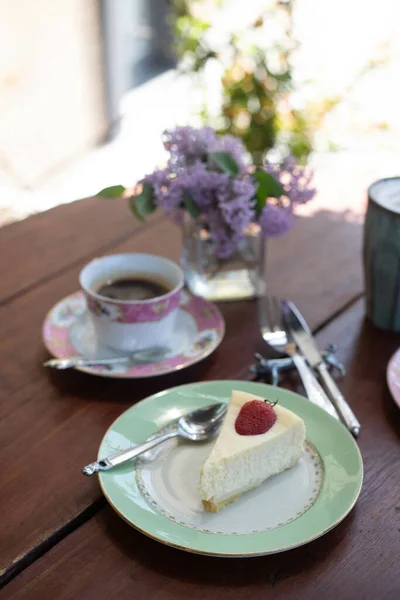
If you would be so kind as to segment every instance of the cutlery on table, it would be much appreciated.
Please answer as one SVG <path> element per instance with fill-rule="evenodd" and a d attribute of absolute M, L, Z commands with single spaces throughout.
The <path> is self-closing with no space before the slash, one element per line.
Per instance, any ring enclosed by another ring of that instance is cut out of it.
<path fill-rule="evenodd" d="M 89 359 L 78 355 L 65 358 L 61 358 L 51 359 L 42 364 L 44 366 L 61 370 L 78 367 L 105 365 L 105 366 L 120 365 L 131 365 L 139 363 L 149 363 L 162 361 L 170 351 L 170 348 L 162 346 L 156 346 L 134 352 L 129 355 L 109 358 L 93 358 Z"/>
<path fill-rule="evenodd" d="M 82 469 L 82 473 L 89 476 L 99 471 L 105 471 L 130 460 L 134 458 L 167 440 L 176 437 L 181 437 L 193 441 L 205 441 L 212 438 L 218 433 L 227 409 L 227 405 L 223 403 L 217 403 L 193 411 L 179 418 L 174 428 L 170 431 L 135 447 L 119 452 L 108 457 L 92 463 L 86 466 Z"/>
<path fill-rule="evenodd" d="M 311 367 L 317 371 L 326 389 L 327 393 L 339 416 L 342 421 L 353 435 L 356 437 L 360 434 L 360 424 L 341 392 L 336 383 L 330 374 L 308 326 L 306 322 L 294 304 L 288 301 L 283 301 L 283 307 L 287 324 L 295 343 L 308 362 Z"/>
<path fill-rule="evenodd" d="M 305 358 L 297 352 L 296 346 L 288 334 L 283 321 L 284 317 L 280 299 L 275 297 L 262 296 L 258 298 L 258 313 L 261 335 L 265 342 L 275 350 L 291 357 L 304 386 L 308 399 L 323 409 L 338 420 L 339 418 L 337 412 L 323 389 L 319 383 L 311 368 L 307 364 Z"/>
<path fill-rule="evenodd" d="M 292 370 L 294 365 L 292 358 L 288 356 L 267 358 L 256 352 L 254 356 L 256 363 L 250 366 L 249 370 L 257 376 L 255 377 L 263 377 L 268 376 L 271 380 L 271 384 L 274 386 L 278 386 L 281 373 Z M 336 350 L 336 346 L 332 344 L 329 344 L 326 349 L 321 352 L 321 354 L 325 363 L 339 372 L 343 377 L 346 373 L 343 364 L 339 362 L 335 355 Z"/>

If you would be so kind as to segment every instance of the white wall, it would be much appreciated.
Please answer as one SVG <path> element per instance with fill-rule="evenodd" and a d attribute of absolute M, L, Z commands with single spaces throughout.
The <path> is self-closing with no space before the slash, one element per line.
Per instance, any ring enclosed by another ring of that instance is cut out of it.
<path fill-rule="evenodd" d="M 106 126 L 103 102 L 102 77 L 102 52 L 98 4 L 96 0 L 0 0 L 0 177 L 15 185 L 30 187 L 40 184 L 47 176 L 74 155 L 90 147 L 104 135 Z"/>

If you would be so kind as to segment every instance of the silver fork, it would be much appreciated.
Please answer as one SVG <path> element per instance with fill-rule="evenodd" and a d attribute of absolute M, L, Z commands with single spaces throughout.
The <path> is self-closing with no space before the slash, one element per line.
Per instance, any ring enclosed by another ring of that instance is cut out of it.
<path fill-rule="evenodd" d="M 258 312 L 261 335 L 266 343 L 275 350 L 283 354 L 291 357 L 304 386 L 307 396 L 309 400 L 321 407 L 332 416 L 339 420 L 339 417 L 334 407 L 303 356 L 299 354 L 288 329 L 285 326 L 283 313 L 280 299 L 276 297 L 262 296 L 258 298 Z"/>

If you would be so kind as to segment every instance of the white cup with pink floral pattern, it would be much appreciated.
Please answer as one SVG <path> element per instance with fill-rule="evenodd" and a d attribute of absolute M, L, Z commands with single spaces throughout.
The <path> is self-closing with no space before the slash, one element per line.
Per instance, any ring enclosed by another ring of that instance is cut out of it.
<path fill-rule="evenodd" d="M 184 283 L 184 275 L 179 266 L 170 260 L 150 254 L 129 253 L 100 257 L 87 264 L 80 273 L 80 284 L 85 294 L 88 308 L 93 322 L 98 342 L 101 346 L 105 346 L 126 352 L 133 352 L 140 349 L 157 346 L 169 346 L 175 328 L 181 293 Z M 112 299 L 97 293 L 103 283 L 110 279 L 143 277 L 150 279 L 161 280 L 168 285 L 168 293 L 144 300 L 126 300 Z"/>

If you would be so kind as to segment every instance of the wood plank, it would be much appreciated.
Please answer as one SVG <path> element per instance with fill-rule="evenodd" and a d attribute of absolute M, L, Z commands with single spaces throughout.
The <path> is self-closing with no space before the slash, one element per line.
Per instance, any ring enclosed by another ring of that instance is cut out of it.
<path fill-rule="evenodd" d="M 360 221 L 348 220 L 345 215 L 326 210 L 321 210 L 312 215 L 299 218 L 296 227 L 287 236 L 269 241 L 267 251 L 267 268 L 266 273 L 267 293 L 289 298 L 296 303 L 306 319 L 316 329 L 326 320 L 326 315 L 332 315 L 351 300 L 362 294 L 364 288 L 361 261 L 362 227 Z"/>
<path fill-rule="evenodd" d="M 3 507 L 1 522 L 8 541 L 0 561 L 3 571 L 12 570 L 17 562 L 21 565 L 51 536 L 59 533 L 100 498 L 97 486 L 91 484 L 83 485 L 78 468 L 92 459 L 106 428 L 126 407 L 149 394 L 172 385 L 200 379 L 232 378 L 242 375 L 260 341 L 254 301 L 221 304 L 227 327 L 226 339 L 216 353 L 202 364 L 177 374 L 144 382 L 127 382 L 95 378 L 75 372 L 57 373 L 44 371 L 41 365 L 46 356 L 40 338 L 40 329 L 45 313 L 56 301 L 77 288 L 78 272 L 86 259 L 80 259 L 76 264 L 52 280 L 37 286 L 1 308 L 0 348 L 3 359 L 0 365 L 1 396 L 0 409 L 0 440 L 5 471 L 0 483 L 0 502 Z M 301 218 L 296 229 L 286 240 L 276 240 L 271 246 L 268 276 L 270 293 L 282 293 L 299 303 L 313 327 L 317 327 L 361 291 L 360 264 L 353 259 L 359 247 L 360 231 L 326 217 Z M 142 251 L 157 252 L 162 239 L 162 253 L 177 261 L 180 251 L 180 236 L 167 221 L 161 221 L 152 225 L 151 231 L 142 229 L 131 239 L 113 247 L 110 251 Z M 326 261 L 321 268 L 310 245 L 310 238 L 321 235 L 321 230 L 325 232 Z M 297 265 L 317 264 L 313 270 L 314 284 L 308 275 L 301 277 Z M 45 485 L 38 485 L 38 478 L 45 479 Z M 30 459 L 26 460 L 26 448 L 30 449 Z M 347 281 L 339 290 L 338 281 Z"/>
<path fill-rule="evenodd" d="M 60 206 L 47 212 L 32 216 L 23 221 L 14 223 L 0 229 L 0 280 L 2 284 L 0 290 L 0 304 L 38 283 L 50 279 L 57 273 L 64 272 L 69 266 L 81 261 L 87 261 L 98 253 L 106 253 L 117 241 L 129 238 L 135 230 L 144 227 L 130 213 L 125 199 L 116 199 L 91 198 Z M 150 222 L 160 219 L 160 215 L 151 217 Z"/>
<path fill-rule="evenodd" d="M 30 566 L 3 589 L 2 599 L 30 600 L 37 597 L 62 600 L 82 597 L 86 600 L 101 598 L 124 600 L 134 596 L 142 599 L 175 600 L 189 595 L 194 600 L 202 600 L 212 597 L 216 600 L 275 598 L 298 600 L 312 598 L 351 600 L 355 598 L 382 598 L 395 600 L 400 595 L 400 580 L 398 576 L 399 505 L 400 473 L 398 468 L 399 452 L 400 415 L 385 386 L 384 371 L 390 355 L 399 344 L 400 337 L 377 331 L 363 319 L 364 307 L 360 301 L 318 335 L 320 346 L 330 341 L 339 343 L 339 356 L 345 361 L 348 371 L 342 387 L 362 423 L 362 431 L 359 442 L 365 465 L 365 479 L 361 496 L 354 510 L 341 524 L 323 537 L 306 546 L 278 555 L 239 561 L 190 555 L 159 544 L 132 529 L 107 507 Z"/>

